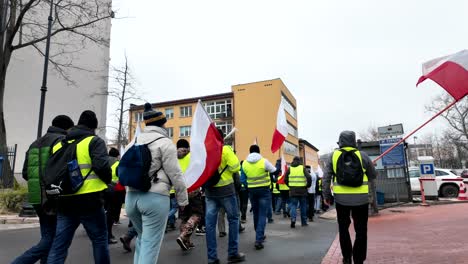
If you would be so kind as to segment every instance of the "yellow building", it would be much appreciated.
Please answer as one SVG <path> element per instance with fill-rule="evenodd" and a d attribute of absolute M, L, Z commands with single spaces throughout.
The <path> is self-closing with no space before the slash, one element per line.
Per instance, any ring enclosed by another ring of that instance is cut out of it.
<path fill-rule="evenodd" d="M 299 141 L 299 148 L 300 156 L 301 156 L 303 160 L 305 165 L 310 165 L 315 172 L 318 168 L 319 162 L 319 158 L 318 149 L 306 140 L 300 138 Z"/>
<path fill-rule="evenodd" d="M 280 102 L 284 104 L 289 133 L 281 150 L 287 162 L 291 162 L 294 156 L 300 155 L 299 146 L 297 112 L 296 100 L 281 79 L 269 80 L 232 86 L 232 92 L 179 100 L 163 102 L 153 104 L 153 108 L 165 113 L 167 119 L 166 128 L 175 143 L 180 138 L 185 138 L 189 140 L 192 117 L 197 103 L 200 99 L 211 118 L 227 135 L 235 126 L 238 130 L 231 139 L 226 140 L 226 143 L 232 144 L 240 160 L 244 160 L 249 153 L 249 146 L 257 142 L 260 147 L 262 155 L 273 163 L 280 157 L 279 151 L 273 154 L 270 149 L 273 133 L 276 127 L 277 112 Z M 136 126 L 136 120 L 142 120 L 143 105 L 131 105 L 130 110 L 130 128 L 129 135 L 132 139 Z"/>

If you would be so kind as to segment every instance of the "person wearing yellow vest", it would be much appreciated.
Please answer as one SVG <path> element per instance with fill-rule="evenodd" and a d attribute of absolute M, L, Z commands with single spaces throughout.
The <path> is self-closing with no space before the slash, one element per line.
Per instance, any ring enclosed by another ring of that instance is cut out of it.
<path fill-rule="evenodd" d="M 333 191 L 335 198 L 340 240 L 340 245 L 343 258 L 343 263 L 349 263 L 362 264 L 366 260 L 367 250 L 368 199 L 369 188 L 368 187 L 369 181 L 374 181 L 376 177 L 376 173 L 375 168 L 371 160 L 365 152 L 357 150 L 355 133 L 352 131 L 344 131 L 340 133 L 338 144 L 340 149 L 334 151 L 327 165 L 323 179 L 323 193 L 326 205 L 330 205 L 331 195 L 331 191 L 330 186 L 333 181 Z M 356 184 L 349 184 L 349 179 L 355 175 L 356 168 L 360 168 L 357 175 L 362 175 L 362 183 L 358 182 L 359 186 L 348 186 Z M 353 248 L 349 232 L 350 216 L 352 216 L 356 235 L 355 243 Z M 348 166 L 358 160 L 359 166 L 353 166 L 352 175 L 348 169 L 344 172 L 344 167 Z M 346 153 L 347 160 L 339 160 L 344 158 Z M 339 181 L 337 175 L 341 176 Z"/>
<path fill-rule="evenodd" d="M 239 160 L 231 146 L 224 145 L 222 150 L 221 163 L 218 169 L 219 172 L 223 171 L 219 181 L 216 185 L 205 189 L 206 201 L 205 217 L 206 225 L 206 237 L 208 261 L 209 264 L 216 264 L 220 263 L 217 253 L 216 228 L 218 215 L 220 208 L 224 208 L 226 212 L 229 225 L 228 263 L 235 263 L 245 261 L 245 254 L 239 252 L 239 215 L 238 202 L 234 182 L 233 173 L 239 172 L 240 168 Z M 218 132 L 223 139 L 224 137 L 224 132 L 218 128 Z"/>
<path fill-rule="evenodd" d="M 98 126 L 98 121 L 94 112 L 87 110 L 82 113 L 77 126 L 71 128 L 66 137 L 67 140 L 78 140 L 79 142 L 76 146 L 76 153 L 77 159 L 82 175 L 86 175 L 91 169 L 91 172 L 79 190 L 72 195 L 60 196 L 58 202 L 57 228 L 56 233 L 48 259 L 47 263 L 52 264 L 64 263 L 75 232 L 79 225 L 82 224 L 92 242 L 94 258 L 95 263 L 103 264 L 110 263 L 110 259 L 108 247 L 108 235 L 106 225 L 106 217 L 102 201 L 103 199 L 103 191 L 107 189 L 112 177 L 106 146 L 104 140 L 95 135 L 95 130 Z M 53 147 L 53 152 L 61 148 L 60 142 Z"/>
<path fill-rule="evenodd" d="M 188 194 L 189 199 L 189 203 L 184 209 L 179 211 L 179 217 L 182 221 L 180 227 L 180 232 L 179 236 L 176 241 L 180 245 L 181 249 L 185 251 L 194 247 L 194 245 L 190 239 L 197 227 L 200 223 L 201 217 L 203 213 L 203 203 L 201 195 L 201 191 L 199 190 L 195 190 Z M 190 163 L 190 146 L 188 141 L 184 139 L 179 139 L 176 144 L 179 164 L 183 173 L 186 171 Z"/>
<path fill-rule="evenodd" d="M 250 153 L 242 165 L 242 169 L 246 177 L 247 187 L 249 191 L 249 196 L 253 212 L 254 228 L 256 232 L 255 244 L 254 245 L 257 250 L 264 249 L 265 231 L 266 223 L 268 211 L 271 210 L 272 204 L 272 198 L 270 188 L 273 181 L 272 180 L 269 173 L 276 173 L 276 168 L 269 161 L 260 155 L 260 149 L 258 145 L 251 145 L 249 149 Z"/>
<path fill-rule="evenodd" d="M 297 205 L 300 204 L 301 218 L 301 226 L 308 226 L 307 219 L 307 198 L 308 192 L 307 190 L 311 185 L 312 180 L 310 175 L 307 170 L 302 164 L 301 157 L 294 157 L 290 167 L 287 170 L 285 176 L 285 182 L 290 189 L 290 204 L 291 228 L 295 228 L 296 217 L 297 213 Z"/>
<path fill-rule="evenodd" d="M 114 244 L 118 243 L 113 234 L 112 231 L 113 226 L 119 217 L 121 210 L 122 205 L 125 199 L 125 189 L 117 191 L 116 187 L 118 183 L 117 169 L 119 162 L 120 152 L 115 148 L 111 148 L 109 151 L 109 164 L 111 164 L 112 178 L 112 182 L 109 186 L 105 193 L 105 203 L 107 226 L 108 230 L 109 244 Z"/>

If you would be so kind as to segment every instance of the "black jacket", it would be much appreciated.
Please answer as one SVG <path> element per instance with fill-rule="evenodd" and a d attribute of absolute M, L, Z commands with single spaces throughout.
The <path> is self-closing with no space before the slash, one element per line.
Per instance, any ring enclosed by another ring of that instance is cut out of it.
<path fill-rule="evenodd" d="M 111 183 L 112 173 L 106 146 L 104 140 L 95 135 L 94 131 L 80 125 L 79 125 L 72 128 L 67 135 L 66 139 L 82 139 L 88 136 L 95 136 L 91 141 L 89 147 L 89 152 L 91 159 L 92 169 L 103 182 L 107 184 Z M 96 192 L 87 194 L 62 197 L 59 200 L 59 211 L 66 213 L 86 213 L 100 209 L 103 205 L 103 192 Z"/>
<path fill-rule="evenodd" d="M 289 186 L 289 181 L 290 169 L 288 168 L 285 175 L 285 181 L 286 185 L 290 188 L 290 195 L 291 197 L 296 196 L 294 197 L 301 196 L 305 196 L 309 195 L 307 189 L 311 186 L 312 182 L 312 179 L 309 173 L 305 167 L 304 168 L 304 174 L 306 178 L 307 182 L 307 186 L 305 187 L 293 187 Z M 302 164 L 299 163 L 294 161 L 291 163 L 291 167 L 296 167 Z"/>

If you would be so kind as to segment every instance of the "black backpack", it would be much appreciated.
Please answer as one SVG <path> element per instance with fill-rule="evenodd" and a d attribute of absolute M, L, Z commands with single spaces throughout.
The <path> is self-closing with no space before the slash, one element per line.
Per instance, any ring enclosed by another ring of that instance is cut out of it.
<path fill-rule="evenodd" d="M 92 171 L 92 169 L 83 177 L 77 161 L 76 151 L 77 145 L 83 138 L 79 139 L 76 139 L 70 142 L 70 140 L 64 139 L 60 141 L 62 147 L 50 156 L 47 162 L 45 172 L 42 179 L 44 184 L 47 196 L 52 197 L 56 197 L 59 195 L 74 194 L 80 189 L 84 182 Z"/>
<path fill-rule="evenodd" d="M 338 159 L 337 164 L 335 177 L 338 184 L 351 187 L 360 187 L 363 183 L 364 173 L 361 161 L 356 153 L 357 150 L 355 149 L 348 151 L 343 149 L 339 149 L 342 153 Z"/>
<path fill-rule="evenodd" d="M 220 180 L 222 175 L 227 168 L 228 166 L 227 164 L 220 173 L 218 170 L 219 169 L 216 169 L 212 176 L 204 183 L 203 187 L 206 188 L 214 187 Z"/>
<path fill-rule="evenodd" d="M 165 137 L 160 137 L 146 144 L 137 144 L 137 139 L 135 139 L 135 144 L 126 151 L 119 163 L 117 170 L 119 181 L 123 186 L 128 186 L 137 189 L 141 191 L 146 192 L 150 189 L 153 182 L 158 182 L 157 173 L 162 169 L 162 165 L 153 175 L 149 175 L 149 170 L 151 165 L 152 157 L 151 151 L 148 147 L 149 145 L 158 140 Z"/>

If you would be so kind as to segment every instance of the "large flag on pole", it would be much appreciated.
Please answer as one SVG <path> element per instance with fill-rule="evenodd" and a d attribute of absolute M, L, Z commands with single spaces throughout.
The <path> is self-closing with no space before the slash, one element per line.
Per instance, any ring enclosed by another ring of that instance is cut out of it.
<path fill-rule="evenodd" d="M 284 107 L 282 101 L 279 106 L 279 107 L 277 115 L 277 123 L 276 128 L 273 134 L 271 149 L 272 153 L 276 153 L 277 149 L 278 151 L 284 142 L 288 134 L 288 130 L 285 112 Z"/>
<path fill-rule="evenodd" d="M 422 68 L 423 74 L 418 80 L 417 85 L 427 79 L 430 79 L 437 83 L 442 87 L 457 101 L 458 101 L 468 94 L 468 50 L 462 50 L 460 52 L 431 60 L 423 64 Z"/>
<path fill-rule="evenodd" d="M 223 139 L 220 134 L 219 134 L 215 125 L 205 110 L 200 101 L 199 100 L 192 120 L 190 150 L 191 154 L 190 163 L 184 175 L 185 182 L 189 192 L 197 189 L 203 185 L 218 168 L 221 162 L 221 158 L 223 145 Z"/>

